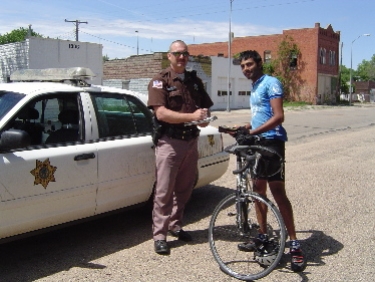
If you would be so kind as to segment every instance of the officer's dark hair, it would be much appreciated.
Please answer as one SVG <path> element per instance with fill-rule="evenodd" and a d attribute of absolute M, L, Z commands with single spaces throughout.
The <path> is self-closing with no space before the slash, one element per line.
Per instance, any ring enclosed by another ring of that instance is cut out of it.
<path fill-rule="evenodd" d="M 240 62 L 244 60 L 250 59 L 251 58 L 255 61 L 257 65 L 262 62 L 262 58 L 258 52 L 254 50 L 248 50 L 240 53 L 238 58 Z"/>

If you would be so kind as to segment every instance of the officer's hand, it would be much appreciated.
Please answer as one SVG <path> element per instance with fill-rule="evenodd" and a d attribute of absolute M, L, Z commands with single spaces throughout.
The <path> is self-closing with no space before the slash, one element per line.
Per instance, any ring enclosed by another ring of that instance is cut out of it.
<path fill-rule="evenodd" d="M 193 120 L 195 120 L 193 121 L 200 120 L 207 118 L 208 110 L 207 108 L 200 108 L 196 110 L 193 114 Z"/>

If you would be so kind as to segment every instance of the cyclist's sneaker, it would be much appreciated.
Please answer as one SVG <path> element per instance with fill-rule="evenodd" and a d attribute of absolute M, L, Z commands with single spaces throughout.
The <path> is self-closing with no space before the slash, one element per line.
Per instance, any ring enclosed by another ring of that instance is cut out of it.
<path fill-rule="evenodd" d="M 268 235 L 266 234 L 258 234 L 258 237 L 250 239 L 250 240 L 244 243 L 242 243 L 238 244 L 238 250 L 245 252 L 250 252 L 254 251 L 260 246 L 268 242 Z"/>
<path fill-rule="evenodd" d="M 301 247 L 298 241 L 297 240 L 293 240 L 291 241 L 290 242 L 290 249 L 291 263 L 291 267 L 292 271 L 297 272 L 301 272 L 305 270 L 306 266 L 306 259 L 301 249 Z"/>

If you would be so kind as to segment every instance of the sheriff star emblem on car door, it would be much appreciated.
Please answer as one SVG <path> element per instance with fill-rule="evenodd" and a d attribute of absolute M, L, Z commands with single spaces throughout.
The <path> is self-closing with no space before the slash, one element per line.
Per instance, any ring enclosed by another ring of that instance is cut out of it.
<path fill-rule="evenodd" d="M 48 186 L 49 182 L 55 182 L 54 172 L 55 172 L 57 168 L 56 167 L 51 165 L 49 159 L 45 159 L 47 160 L 43 161 L 36 160 L 36 168 L 29 172 L 35 177 L 34 184 L 35 185 L 41 184 L 46 190 L 47 185 Z"/>

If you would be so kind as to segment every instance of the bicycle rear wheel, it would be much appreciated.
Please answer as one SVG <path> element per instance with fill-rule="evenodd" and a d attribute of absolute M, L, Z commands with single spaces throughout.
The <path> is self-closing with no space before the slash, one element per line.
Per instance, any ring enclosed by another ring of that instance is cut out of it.
<path fill-rule="evenodd" d="M 240 280 L 249 281 L 259 279 L 269 274 L 278 264 L 284 252 L 286 236 L 285 226 L 281 215 L 275 205 L 269 200 L 256 193 L 251 192 L 245 195 L 244 200 L 246 204 L 242 205 L 242 209 L 247 209 L 247 218 L 248 228 L 239 228 L 237 218 L 246 218 L 245 216 L 237 217 L 236 203 L 238 200 L 235 194 L 228 196 L 221 201 L 215 209 L 211 218 L 209 226 L 209 243 L 211 251 L 221 270 L 227 274 Z M 246 242 L 251 238 L 255 238 L 258 234 L 258 227 L 255 206 L 256 201 L 262 203 L 268 208 L 267 219 L 267 227 L 269 239 L 272 244 L 272 250 L 265 254 L 258 250 L 248 252 L 240 251 L 237 244 Z"/>

